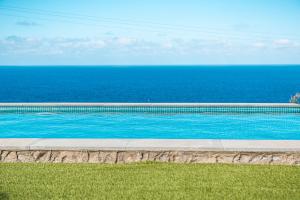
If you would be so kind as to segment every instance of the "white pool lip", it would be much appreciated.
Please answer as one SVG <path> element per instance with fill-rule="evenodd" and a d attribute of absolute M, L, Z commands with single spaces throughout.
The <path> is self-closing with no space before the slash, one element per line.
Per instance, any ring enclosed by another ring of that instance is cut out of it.
<path fill-rule="evenodd" d="M 100 150 L 107 151 L 115 150 L 122 151 L 211 151 L 234 152 L 300 152 L 300 140 L 240 140 L 196 139 L 53 139 L 31 138 L 33 139 L 25 138 L 0 138 L 0 150 L 65 150 L 96 151 Z"/>

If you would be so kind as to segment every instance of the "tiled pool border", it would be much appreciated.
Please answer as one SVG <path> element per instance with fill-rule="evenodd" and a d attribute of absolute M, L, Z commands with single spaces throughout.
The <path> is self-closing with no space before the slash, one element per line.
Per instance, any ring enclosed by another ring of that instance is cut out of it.
<path fill-rule="evenodd" d="M 140 112 L 163 113 L 214 113 L 283 113 L 300 113 L 300 105 L 293 103 L 0 103 L 0 113 L 7 113 L 14 112 L 18 113 L 39 112 L 83 112 L 87 113 L 92 112 Z"/>
<path fill-rule="evenodd" d="M 281 164 L 300 165 L 300 140 L 210 140 L 188 139 L 183 140 L 173 139 L 38 139 L 21 139 L 0 139 L 0 162 L 32 162 L 55 163 L 126 163 L 152 161 L 165 162 L 188 163 L 229 163 L 252 164 Z"/>

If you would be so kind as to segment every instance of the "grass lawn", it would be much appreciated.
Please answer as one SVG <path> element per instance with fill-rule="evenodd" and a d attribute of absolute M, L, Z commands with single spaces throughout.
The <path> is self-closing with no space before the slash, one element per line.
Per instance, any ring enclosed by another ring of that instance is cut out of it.
<path fill-rule="evenodd" d="M 245 199 L 300 199 L 300 167 L 291 166 L 249 165 L 194 164 L 167 164 L 151 163 L 119 165 L 81 164 L 42 164 L 2 163 L 0 166 L 0 199 L 93 199 L 164 199 Z"/>

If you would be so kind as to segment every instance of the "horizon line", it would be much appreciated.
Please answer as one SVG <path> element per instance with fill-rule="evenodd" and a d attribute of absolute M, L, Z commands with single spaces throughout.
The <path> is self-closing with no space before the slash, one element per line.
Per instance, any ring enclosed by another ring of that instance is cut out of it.
<path fill-rule="evenodd" d="M 79 65 L 73 64 L 40 64 L 12 65 L 0 65 L 0 67 L 178 67 L 186 66 L 189 67 L 217 67 L 230 66 L 234 67 L 247 66 L 266 66 L 264 67 L 271 66 L 269 67 L 276 66 L 295 66 L 299 67 L 300 63 L 298 64 L 85 64 L 77 64 Z"/>

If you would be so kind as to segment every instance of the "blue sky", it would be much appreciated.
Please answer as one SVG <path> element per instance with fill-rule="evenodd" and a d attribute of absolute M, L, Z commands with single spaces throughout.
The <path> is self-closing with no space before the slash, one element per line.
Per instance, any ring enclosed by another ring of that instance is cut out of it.
<path fill-rule="evenodd" d="M 0 65 L 74 65 L 101 65 L 110 64 L 117 65 L 146 64 L 150 65 L 165 64 L 300 64 L 300 0 L 294 0 L 201 0 L 153 0 L 149 1 L 133 0 L 71 0 L 0 0 Z"/>

